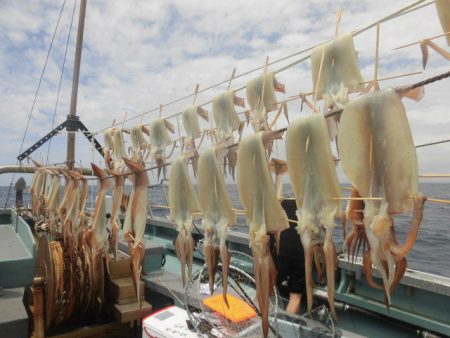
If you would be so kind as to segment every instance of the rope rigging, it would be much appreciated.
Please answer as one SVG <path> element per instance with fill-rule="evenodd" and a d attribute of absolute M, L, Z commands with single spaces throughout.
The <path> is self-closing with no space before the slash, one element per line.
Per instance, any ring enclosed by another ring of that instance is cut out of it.
<path fill-rule="evenodd" d="M 56 115 L 59 101 L 59 97 L 64 73 L 67 54 L 69 44 L 70 40 L 74 17 L 77 3 L 77 0 L 75 0 L 70 24 L 69 31 L 66 43 L 62 67 L 61 68 L 61 72 L 58 85 L 57 96 L 54 111 L 52 122 L 52 126 L 51 129 L 53 130 L 54 128 Z M 48 146 L 47 151 L 46 163 L 48 163 L 51 146 L 52 139 L 50 139 L 49 142 Z"/>
<path fill-rule="evenodd" d="M 23 148 L 25 140 L 28 130 L 31 119 L 37 99 L 43 78 L 44 76 L 48 61 L 53 45 L 59 25 L 65 6 L 67 0 L 64 0 L 62 4 L 54 31 L 52 36 L 51 41 L 45 60 L 44 64 L 38 83 L 37 89 L 36 89 L 33 101 L 28 117 L 25 130 L 22 138 L 20 147 L 19 154 L 22 153 Z M 13 173 L 6 200 L 5 199 L 4 209 L 9 202 L 12 186 L 15 178 L 15 173 Z M 17 160 L 16 165 L 19 164 L 19 160 Z"/>

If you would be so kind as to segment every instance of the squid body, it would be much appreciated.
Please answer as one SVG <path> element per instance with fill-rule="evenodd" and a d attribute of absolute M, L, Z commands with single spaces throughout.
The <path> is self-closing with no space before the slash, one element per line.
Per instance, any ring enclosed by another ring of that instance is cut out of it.
<path fill-rule="evenodd" d="M 323 244 L 327 276 L 327 285 L 328 299 L 332 315 L 336 318 L 334 303 L 334 287 L 335 249 L 332 239 L 332 234 L 335 223 L 336 212 L 341 209 L 340 196 L 340 189 L 330 147 L 325 118 L 320 114 L 314 114 L 305 118 L 301 118 L 291 123 L 286 133 L 286 153 L 289 175 L 297 203 L 297 215 L 299 223 L 297 227 L 305 251 L 305 271 L 308 311 L 311 311 L 313 303 L 313 292 L 312 269 L 313 247 L 318 244 Z"/>
<path fill-rule="evenodd" d="M 216 154 L 216 150 L 213 147 L 202 153 L 199 159 L 199 178 L 198 182 L 199 194 L 199 201 L 203 214 L 202 223 L 205 233 L 205 260 L 208 268 L 210 292 L 213 293 L 215 276 L 219 254 L 222 262 L 222 272 L 223 298 L 226 304 L 228 304 L 226 295 L 227 291 L 228 271 L 230 259 L 226 244 L 227 232 L 227 227 L 235 224 L 236 218 L 231 199 L 228 193 L 223 175 L 222 175 Z"/>
<path fill-rule="evenodd" d="M 416 152 L 405 110 L 400 98 L 394 89 L 387 89 L 359 97 L 347 104 L 342 115 L 338 139 L 342 166 L 344 171 L 361 196 L 381 198 L 381 200 L 371 199 L 364 200 L 364 226 L 370 248 L 370 253 L 366 258 L 366 278 L 371 278 L 371 263 L 380 271 L 387 297 L 387 306 L 390 306 L 390 291 L 396 277 L 396 263 L 401 261 L 414 243 L 421 217 L 421 209 L 425 200 L 422 195 L 418 194 L 418 165 Z M 393 223 L 391 215 L 404 213 L 413 209 L 415 213 L 412 227 L 407 240 L 408 245 L 399 249 L 393 235 Z"/>
<path fill-rule="evenodd" d="M 140 289 L 139 285 L 142 268 L 142 264 L 145 254 L 145 243 L 144 236 L 147 219 L 148 197 L 148 193 L 149 179 L 143 163 L 134 161 L 124 158 L 124 162 L 133 173 L 134 178 L 132 179 L 133 185 L 133 196 L 130 198 L 131 208 L 129 204 L 127 211 L 132 230 L 134 234 L 134 242 L 131 248 L 131 264 L 133 281 L 136 289 L 137 296 L 139 303 L 141 300 Z M 128 214 L 128 209 L 130 209 L 130 214 Z"/>
<path fill-rule="evenodd" d="M 234 106 L 241 103 L 243 104 L 243 100 L 236 97 L 233 90 L 228 90 L 213 98 L 212 106 L 214 121 L 218 129 L 218 133 L 221 137 L 225 136 L 229 136 L 232 132 L 238 129 L 240 122 L 240 120 L 237 114 Z"/>
<path fill-rule="evenodd" d="M 269 327 L 269 299 L 276 281 L 276 269 L 270 252 L 268 232 L 279 232 L 288 227 L 287 216 L 278 200 L 271 176 L 265 150 L 263 132 L 244 137 L 238 146 L 238 187 L 240 199 L 244 208 L 250 232 L 249 240 L 254 262 L 254 269 L 259 307 L 262 319 L 263 336 L 267 338 Z"/>
<path fill-rule="evenodd" d="M 193 257 L 194 241 L 191 234 L 192 230 L 193 214 L 200 212 L 200 206 L 197 196 L 194 191 L 189 175 L 187 165 L 187 160 L 183 157 L 179 157 L 172 162 L 169 183 L 169 196 L 170 218 L 176 226 L 178 231 L 178 235 L 175 241 L 175 246 L 177 255 L 181 262 L 181 269 L 183 288 L 186 284 L 186 279 L 185 266 L 188 265 L 188 278 L 192 281 L 192 271 Z"/>

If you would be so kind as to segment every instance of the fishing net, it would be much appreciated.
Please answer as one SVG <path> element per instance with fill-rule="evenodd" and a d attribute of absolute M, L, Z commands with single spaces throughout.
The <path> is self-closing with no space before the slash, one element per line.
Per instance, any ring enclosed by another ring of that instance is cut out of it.
<path fill-rule="evenodd" d="M 228 295 L 233 296 L 236 300 L 232 303 L 228 297 L 230 308 L 226 308 L 222 300 L 222 265 L 219 263 L 215 279 L 214 295 L 210 295 L 208 281 L 208 270 L 205 265 L 194 275 L 193 282 L 188 283 L 185 292 L 185 305 L 192 328 L 202 337 L 263 337 L 260 313 L 256 293 L 256 285 L 253 275 L 253 257 L 240 252 L 230 251 L 230 263 L 228 281 Z M 281 297 L 275 287 L 270 298 L 269 313 L 269 337 L 285 338 L 296 337 L 316 338 L 341 337 L 342 333 L 336 326 L 328 308 L 324 304 L 312 310 L 310 314 L 300 315 L 288 314 L 283 310 L 287 301 Z M 244 319 L 250 310 L 254 315 Z M 232 312 L 231 319 L 230 315 L 227 311 Z M 236 321 L 240 316 L 242 320 Z M 208 303 L 208 299 L 214 301 Z M 211 307 L 211 303 L 216 306 Z"/>
<path fill-rule="evenodd" d="M 207 337 L 263 337 L 259 306 L 256 291 L 256 285 L 253 275 L 253 262 L 252 257 L 240 252 L 230 251 L 230 264 L 228 278 L 228 295 L 229 309 L 222 301 L 222 264 L 218 265 L 215 281 L 214 295 L 210 295 L 208 283 L 208 271 L 205 265 L 194 277 L 192 283 L 187 284 L 185 295 L 185 305 L 190 321 L 198 332 Z M 280 310 L 281 300 L 275 287 L 269 300 L 269 337 L 278 337 L 278 326 L 277 317 Z M 213 302 L 215 306 L 211 308 Z"/>

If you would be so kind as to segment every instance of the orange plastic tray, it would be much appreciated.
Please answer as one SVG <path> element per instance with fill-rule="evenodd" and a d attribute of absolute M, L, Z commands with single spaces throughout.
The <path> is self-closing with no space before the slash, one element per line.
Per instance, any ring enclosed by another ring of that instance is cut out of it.
<path fill-rule="evenodd" d="M 229 320 L 236 323 L 256 317 L 256 312 L 247 303 L 242 300 L 231 295 L 227 294 L 227 298 L 229 306 L 229 309 L 224 302 L 222 294 L 214 295 L 203 300 L 203 304 L 211 309 L 216 312 L 222 315 Z"/>

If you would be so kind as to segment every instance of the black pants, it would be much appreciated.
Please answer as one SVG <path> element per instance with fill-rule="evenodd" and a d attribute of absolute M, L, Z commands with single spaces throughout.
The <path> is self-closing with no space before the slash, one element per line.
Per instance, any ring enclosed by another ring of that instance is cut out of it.
<path fill-rule="evenodd" d="M 275 247 L 272 253 L 277 269 L 277 286 L 281 293 L 286 295 L 289 293 L 299 293 L 303 294 L 306 292 L 305 277 L 304 252 L 298 232 L 297 232 L 295 223 L 291 223 L 288 228 L 280 233 L 280 242 L 277 256 Z M 283 200 L 281 203 L 289 219 L 296 220 L 296 205 L 294 200 Z"/>

